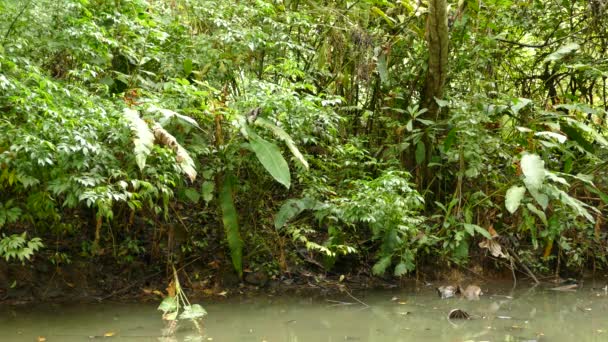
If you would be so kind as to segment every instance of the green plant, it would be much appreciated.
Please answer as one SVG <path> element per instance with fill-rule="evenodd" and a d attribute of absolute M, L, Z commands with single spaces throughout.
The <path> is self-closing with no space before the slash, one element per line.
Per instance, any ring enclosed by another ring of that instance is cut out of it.
<path fill-rule="evenodd" d="M 12 259 L 17 259 L 22 262 L 29 260 L 34 254 L 36 252 L 44 246 L 42 243 L 40 238 L 35 237 L 28 240 L 26 231 L 21 234 L 14 234 L 7 236 L 3 234 L 2 239 L 0 239 L 0 257 L 4 257 L 8 262 Z"/>
<path fill-rule="evenodd" d="M 199 333 L 199 337 L 203 337 L 203 328 L 201 323 L 198 321 L 208 314 L 203 307 L 198 304 L 191 304 L 182 289 L 177 275 L 177 271 L 173 267 L 173 280 L 170 286 L 170 293 L 163 300 L 157 309 L 163 312 L 162 319 L 168 322 L 168 326 L 166 335 L 173 335 L 177 328 L 178 320 L 190 320 L 194 325 Z"/>

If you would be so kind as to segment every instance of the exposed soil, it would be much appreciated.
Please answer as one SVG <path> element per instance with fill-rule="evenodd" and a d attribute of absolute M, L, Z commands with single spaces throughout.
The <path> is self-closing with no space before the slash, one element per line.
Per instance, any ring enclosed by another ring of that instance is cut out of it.
<path fill-rule="evenodd" d="M 160 264 L 147 264 L 142 261 L 134 261 L 123 265 L 117 264 L 115 259 L 109 257 L 101 258 L 97 260 L 85 259 L 73 261 L 69 264 L 57 266 L 48 261 L 38 259 L 23 264 L 0 261 L 0 303 L 16 305 L 34 302 L 57 302 L 70 301 L 85 302 L 110 300 L 129 301 L 160 301 L 167 293 L 166 288 L 173 278 L 171 268 Z M 511 272 L 485 271 L 480 267 L 443 269 L 436 267 L 422 267 L 420 271 L 408 277 L 398 278 L 390 276 L 382 277 L 375 277 L 363 272 L 357 275 L 321 272 L 318 268 L 308 269 L 300 266 L 280 276 L 271 276 L 261 272 L 245 272 L 241 281 L 229 264 L 222 265 L 215 261 L 205 262 L 199 259 L 184 263 L 177 269 L 182 288 L 191 299 L 220 300 L 227 297 L 264 293 L 270 294 L 325 295 L 370 289 L 392 288 L 425 285 L 438 280 L 456 283 L 475 281 L 482 282 L 511 279 Z"/>

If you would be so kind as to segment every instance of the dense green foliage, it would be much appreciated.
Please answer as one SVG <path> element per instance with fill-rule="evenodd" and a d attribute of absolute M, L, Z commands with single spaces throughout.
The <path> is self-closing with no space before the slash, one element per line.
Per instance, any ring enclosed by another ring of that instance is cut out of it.
<path fill-rule="evenodd" d="M 274 273 L 292 270 L 305 246 L 327 271 L 351 272 L 356 267 L 401 276 L 428 262 L 467 263 L 472 255 L 487 255 L 493 265 L 512 265 L 500 257 L 512 252 L 520 262 L 542 272 L 567 265 L 607 267 L 608 144 L 607 139 L 608 7 L 605 1 L 461 1 L 457 3 L 371 0 L 350 1 L 95 0 L 0 2 L 0 231 L 0 256 L 7 259 L 41 253 L 57 264 L 76 258 L 110 254 L 120 263 L 144 257 L 179 263 L 184 256 L 205 254 L 209 246 L 222 244 L 239 276 L 245 267 Z"/>

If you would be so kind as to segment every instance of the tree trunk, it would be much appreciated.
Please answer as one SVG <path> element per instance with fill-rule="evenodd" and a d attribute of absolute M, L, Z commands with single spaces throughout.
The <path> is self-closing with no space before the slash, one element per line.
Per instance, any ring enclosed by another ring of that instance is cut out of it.
<path fill-rule="evenodd" d="M 449 39 L 447 9 L 447 0 L 429 0 L 429 11 L 427 19 L 426 32 L 426 38 L 428 46 L 428 70 L 426 76 L 422 98 L 422 107 L 427 108 L 428 112 L 424 114 L 427 119 L 435 121 L 439 120 L 440 109 L 434 98 L 442 99 L 443 95 L 444 85 L 446 80 L 448 68 L 448 43 Z M 427 189 L 431 181 L 431 173 L 428 167 L 433 151 L 433 145 L 432 137 L 426 132 L 423 138 L 423 142 L 425 146 L 425 160 L 418 167 L 417 178 L 419 182 L 419 190 Z"/>

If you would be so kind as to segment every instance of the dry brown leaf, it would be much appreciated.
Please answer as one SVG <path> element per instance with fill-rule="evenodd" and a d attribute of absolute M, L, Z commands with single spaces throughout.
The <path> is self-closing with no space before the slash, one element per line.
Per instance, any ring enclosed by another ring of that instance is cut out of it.
<path fill-rule="evenodd" d="M 488 228 L 488 231 L 492 237 L 493 238 L 494 238 L 498 236 L 499 236 L 495 229 L 494 229 L 492 225 L 491 224 Z"/>
<path fill-rule="evenodd" d="M 486 239 L 477 245 L 481 248 L 488 249 L 492 255 L 492 256 L 497 257 L 499 257 L 507 259 L 509 257 L 504 253 L 503 253 L 501 245 L 496 241 L 494 240 L 493 240 Z"/>

